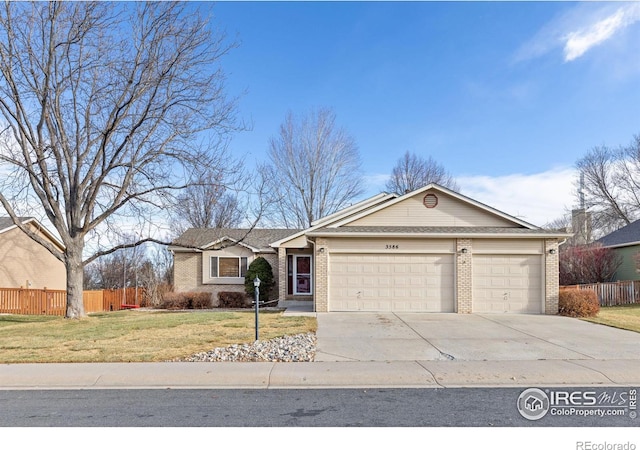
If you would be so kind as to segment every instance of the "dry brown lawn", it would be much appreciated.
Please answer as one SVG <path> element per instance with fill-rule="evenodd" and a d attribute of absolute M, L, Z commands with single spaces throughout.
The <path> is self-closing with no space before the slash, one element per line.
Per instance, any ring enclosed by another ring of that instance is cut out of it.
<path fill-rule="evenodd" d="M 0 363 L 92 362 L 140 362 L 165 361 L 188 356 L 195 353 L 233 344 L 252 343 L 255 337 L 255 316 L 253 312 L 196 311 L 192 312 L 121 311 L 93 314 L 86 319 L 72 320 L 49 316 L 0 315 Z M 281 312 L 260 312 L 260 340 L 316 331 L 316 318 L 283 316 Z"/>
<path fill-rule="evenodd" d="M 618 328 L 634 331 L 640 333 L 640 305 L 630 305 L 628 306 L 602 307 L 596 317 L 583 319 L 592 322 L 607 325 Z"/>

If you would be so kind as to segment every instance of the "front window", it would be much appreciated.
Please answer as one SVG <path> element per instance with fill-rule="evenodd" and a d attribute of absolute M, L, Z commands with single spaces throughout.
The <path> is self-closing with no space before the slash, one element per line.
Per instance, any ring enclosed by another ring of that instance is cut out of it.
<path fill-rule="evenodd" d="M 216 256 L 210 258 L 210 278 L 227 277 L 231 277 L 235 278 L 244 277 L 246 274 L 248 263 L 248 257 L 214 257 Z"/>

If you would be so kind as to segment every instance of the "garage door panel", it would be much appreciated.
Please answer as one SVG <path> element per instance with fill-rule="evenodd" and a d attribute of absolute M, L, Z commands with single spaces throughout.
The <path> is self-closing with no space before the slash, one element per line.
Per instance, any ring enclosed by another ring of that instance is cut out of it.
<path fill-rule="evenodd" d="M 476 255 L 473 258 L 473 312 L 480 312 L 541 313 L 543 300 L 541 255 L 501 255 L 497 256 L 485 255 L 480 256 Z"/>
<path fill-rule="evenodd" d="M 329 311 L 425 311 L 454 312 L 453 255 L 369 255 L 367 259 L 355 255 L 341 254 L 331 254 L 330 258 L 329 271 Z M 359 276 L 347 276 L 355 272 Z"/>

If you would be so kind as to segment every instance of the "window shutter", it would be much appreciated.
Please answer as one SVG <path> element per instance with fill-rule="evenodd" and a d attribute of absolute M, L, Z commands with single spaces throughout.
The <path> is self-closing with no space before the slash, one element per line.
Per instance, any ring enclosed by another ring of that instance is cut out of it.
<path fill-rule="evenodd" d="M 248 264 L 248 258 L 246 257 L 241 257 L 240 260 L 240 277 L 245 277 L 246 275 Z"/>
<path fill-rule="evenodd" d="M 214 278 L 218 277 L 218 258 L 212 256 L 210 259 L 210 278 Z"/>

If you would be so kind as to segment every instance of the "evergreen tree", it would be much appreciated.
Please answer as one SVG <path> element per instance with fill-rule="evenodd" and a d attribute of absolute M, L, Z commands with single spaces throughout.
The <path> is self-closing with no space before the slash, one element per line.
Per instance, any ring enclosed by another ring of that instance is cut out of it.
<path fill-rule="evenodd" d="M 262 257 L 258 257 L 248 267 L 245 277 L 245 292 L 255 298 L 255 291 L 254 280 L 257 276 L 261 281 L 259 289 L 260 293 L 260 301 L 265 302 L 269 300 L 270 293 L 274 285 L 274 278 L 272 268 L 268 261 Z"/>

